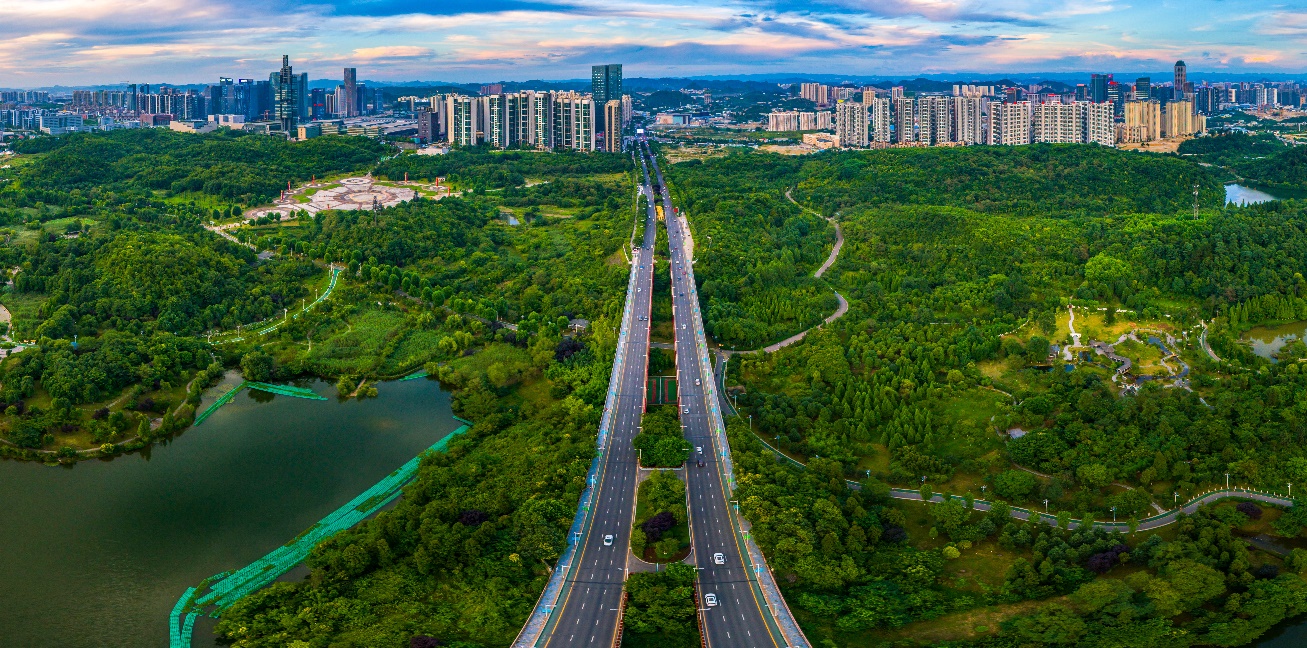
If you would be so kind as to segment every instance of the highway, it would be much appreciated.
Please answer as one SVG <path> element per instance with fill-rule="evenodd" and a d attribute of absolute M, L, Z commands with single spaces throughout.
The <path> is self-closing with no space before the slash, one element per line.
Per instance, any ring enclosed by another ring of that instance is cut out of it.
<path fill-rule="evenodd" d="M 689 512 L 693 552 L 687 560 L 699 568 L 699 599 L 701 628 L 706 646 L 725 648 L 776 648 L 786 645 L 774 624 L 770 624 L 737 537 L 721 462 L 722 454 L 730 450 L 719 447 L 713 434 L 705 388 L 714 377 L 703 372 L 705 349 L 699 346 L 694 315 L 698 305 L 690 259 L 685 259 L 683 239 L 686 235 L 676 214 L 655 158 L 642 150 L 661 190 L 671 257 L 674 323 L 681 424 L 692 445 L 692 454 L 684 472 L 690 504 Z M 717 606 L 706 607 L 705 598 L 709 593 L 716 596 Z M 717 564 L 714 554 L 722 554 L 722 564 Z"/>
<path fill-rule="evenodd" d="M 577 559 L 571 565 L 559 597 L 558 607 L 549 617 L 539 643 L 552 648 L 574 647 L 609 648 L 617 642 L 619 612 L 626 574 L 630 534 L 633 520 L 637 474 L 637 456 L 631 444 L 641 423 L 645 400 L 651 303 L 654 276 L 653 249 L 656 232 L 655 204 L 650 199 L 646 215 L 646 224 L 641 246 L 633 250 L 634 291 L 630 293 L 631 304 L 629 320 L 623 323 L 624 359 L 615 397 L 611 398 L 611 428 L 607 443 L 602 451 L 595 507 L 584 530 Z M 645 193 L 650 193 L 647 169 L 645 175 Z"/>

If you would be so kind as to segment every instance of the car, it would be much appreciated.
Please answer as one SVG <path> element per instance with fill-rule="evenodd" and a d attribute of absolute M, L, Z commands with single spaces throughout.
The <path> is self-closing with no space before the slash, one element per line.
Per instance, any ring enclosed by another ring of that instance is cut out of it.
<path fill-rule="evenodd" d="M 719 565 L 725 565 L 725 559 L 723 553 L 713 553 L 713 560 L 714 564 Z"/>
<path fill-rule="evenodd" d="M 701 383 L 700 379 L 696 379 L 695 382 L 696 386 L 699 386 Z"/>
<path fill-rule="evenodd" d="M 683 408 L 683 413 L 688 414 L 689 412 L 688 406 L 684 407 Z"/>
<path fill-rule="evenodd" d="M 704 596 L 704 600 L 706 607 L 716 607 L 718 603 L 717 602 L 717 596 L 713 593 L 706 593 Z"/>
<path fill-rule="evenodd" d="M 702 453 L 703 449 L 702 446 L 696 446 L 696 452 L 698 453 Z"/>
<path fill-rule="evenodd" d="M 612 546 L 614 541 L 614 536 L 611 534 L 605 534 L 603 541 L 605 546 Z"/>
<path fill-rule="evenodd" d="M 701 468 L 704 466 L 704 462 L 700 458 L 697 462 L 697 466 Z"/>

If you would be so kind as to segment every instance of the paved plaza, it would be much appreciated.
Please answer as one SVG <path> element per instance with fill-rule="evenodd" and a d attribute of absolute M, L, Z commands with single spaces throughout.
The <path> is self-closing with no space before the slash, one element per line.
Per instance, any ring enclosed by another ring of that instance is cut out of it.
<path fill-rule="evenodd" d="M 364 210 L 376 207 L 389 207 L 414 199 L 416 192 L 413 188 L 388 186 L 375 183 L 371 177 L 352 177 L 330 182 L 314 182 L 286 192 L 270 206 L 259 207 L 246 212 L 246 218 L 253 219 L 279 213 L 285 218 L 291 217 L 294 212 L 303 211 L 312 214 L 327 210 Z M 300 197 L 310 191 L 307 202 L 301 202 Z"/>

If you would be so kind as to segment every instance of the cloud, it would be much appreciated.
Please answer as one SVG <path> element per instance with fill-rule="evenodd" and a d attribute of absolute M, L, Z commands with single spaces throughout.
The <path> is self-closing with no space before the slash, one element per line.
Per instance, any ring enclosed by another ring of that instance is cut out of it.
<path fill-rule="evenodd" d="M 434 55 L 434 51 L 429 48 L 414 46 L 386 46 L 359 48 L 353 50 L 353 58 L 370 61 L 381 59 L 426 58 Z"/>
<path fill-rule="evenodd" d="M 44 0 L 0 4 L 0 86 L 106 83 L 129 79 L 141 82 L 202 82 L 221 76 L 264 76 L 288 53 L 297 69 L 315 77 L 338 76 L 340 66 L 358 67 L 361 78 L 474 81 L 490 78 L 585 78 L 593 61 L 626 62 L 628 75 L 774 71 L 900 75 L 924 71 L 1013 72 L 1168 68 L 1176 58 L 1188 58 L 1224 70 L 1297 70 L 1307 65 L 1307 11 L 1248 0 L 1170 0 L 1127 3 L 1123 0 L 634 0 L 620 3 L 609 0 L 205 0 Z"/>

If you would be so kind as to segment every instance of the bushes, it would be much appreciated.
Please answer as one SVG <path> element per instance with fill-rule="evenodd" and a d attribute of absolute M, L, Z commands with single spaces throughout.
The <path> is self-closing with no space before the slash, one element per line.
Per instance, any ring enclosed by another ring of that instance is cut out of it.
<path fill-rule="evenodd" d="M 648 412 L 643 416 L 641 433 L 633 439 L 632 445 L 641 452 L 641 464 L 647 467 L 679 467 L 690 455 L 690 443 L 684 437 L 678 420 L 675 416 L 673 407 L 649 407 Z"/>

